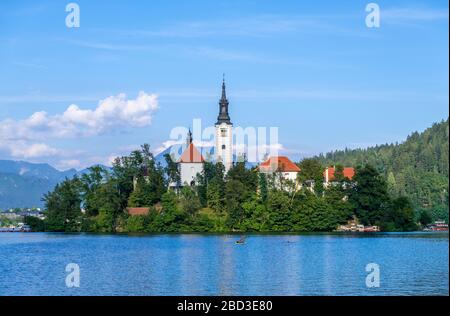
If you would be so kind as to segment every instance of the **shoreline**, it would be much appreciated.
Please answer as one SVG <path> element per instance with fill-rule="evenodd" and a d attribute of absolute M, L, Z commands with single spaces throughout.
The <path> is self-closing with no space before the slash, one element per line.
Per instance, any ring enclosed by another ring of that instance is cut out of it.
<path fill-rule="evenodd" d="M 47 234 L 70 235 L 94 235 L 117 236 L 141 236 L 170 235 L 174 236 L 179 235 L 191 235 L 214 236 L 234 236 L 238 237 L 244 235 L 249 237 L 254 236 L 298 236 L 319 235 L 342 236 L 367 236 L 394 235 L 438 235 L 436 234 L 444 235 L 444 234 L 448 235 L 449 231 L 421 231 L 399 232 L 244 232 L 246 233 L 240 232 L 118 232 L 114 233 L 100 232 L 71 232 L 31 231 L 27 232 L 15 231 L 0 231 L 0 233 L 15 233 L 38 234 Z"/>

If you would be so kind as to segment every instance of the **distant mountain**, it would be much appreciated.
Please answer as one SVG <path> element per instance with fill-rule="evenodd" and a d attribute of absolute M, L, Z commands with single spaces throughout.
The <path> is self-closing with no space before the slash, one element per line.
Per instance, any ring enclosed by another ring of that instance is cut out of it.
<path fill-rule="evenodd" d="M 0 160 L 0 209 L 7 209 L 15 207 L 42 207 L 43 203 L 41 199 L 44 193 L 52 190 L 57 183 L 62 181 L 66 178 L 71 178 L 75 175 L 79 175 L 88 172 L 88 169 L 78 171 L 74 169 L 70 169 L 65 171 L 60 171 L 45 163 L 33 163 L 22 161 Z"/>
<path fill-rule="evenodd" d="M 52 181 L 47 179 L 30 176 L 28 177 L 17 174 L 0 172 L 0 209 L 8 209 L 14 207 L 42 207 L 43 205 L 41 198 L 44 193 L 53 189 L 57 181 Z"/>
<path fill-rule="evenodd" d="M 4 160 L 0 160 L 0 210 L 3 210 L 16 207 L 43 207 L 43 203 L 41 200 L 44 194 L 52 190 L 56 184 L 62 181 L 66 178 L 71 178 L 76 175 L 80 175 L 88 172 L 87 168 L 79 171 L 72 169 L 64 171 L 60 171 L 48 164 L 44 163 L 33 163 L 22 161 Z M 172 155 L 175 160 L 179 159 L 185 147 L 178 144 L 168 148 L 154 157 L 157 163 L 160 163 L 163 168 L 167 165 L 165 160 L 164 155 L 168 153 Z M 214 156 L 214 147 L 198 147 L 199 151 L 207 160 Z M 247 163 L 247 167 L 253 167 L 256 163 Z"/>
<path fill-rule="evenodd" d="M 71 177 L 77 173 L 77 170 L 71 169 L 64 171 L 60 171 L 56 169 L 48 164 L 44 163 L 33 163 L 22 161 L 0 160 L 0 173 L 9 173 L 18 175 L 26 177 L 35 177 L 41 179 L 45 179 L 51 181 L 59 181 L 67 177 Z"/>
<path fill-rule="evenodd" d="M 88 168 L 79 171 L 72 169 L 60 171 L 48 164 L 44 163 L 33 163 L 22 161 L 4 160 L 0 160 L 0 210 L 3 210 L 16 207 L 43 207 L 43 203 L 41 200 L 44 194 L 52 190 L 56 184 L 62 181 L 66 178 L 71 178 L 76 175 L 81 175 L 88 172 Z M 165 168 L 166 162 L 164 156 L 166 153 L 173 154 L 176 161 L 182 153 L 184 147 L 179 145 L 175 145 L 154 156 L 155 160 Z M 211 150 L 211 147 L 200 148 L 202 154 L 206 157 Z"/>
<path fill-rule="evenodd" d="M 171 155 L 172 159 L 174 159 L 174 161 L 178 161 L 178 160 L 181 156 L 186 146 L 180 145 L 174 145 L 169 147 L 162 152 L 154 156 L 154 158 L 156 162 L 161 164 L 162 167 L 164 167 L 167 165 L 164 157 L 167 154 Z M 205 159 L 209 160 L 214 154 L 214 147 L 197 147 L 197 148 Z"/>

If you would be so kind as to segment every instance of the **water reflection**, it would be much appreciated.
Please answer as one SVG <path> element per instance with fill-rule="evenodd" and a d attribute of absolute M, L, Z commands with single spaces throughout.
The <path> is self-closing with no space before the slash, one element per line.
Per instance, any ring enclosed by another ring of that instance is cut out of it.
<path fill-rule="evenodd" d="M 244 245 L 234 244 L 240 236 L 230 235 L 154 235 L 128 236 L 124 235 L 54 234 L 38 234 L 2 233 L 0 242 L 0 295 L 7 295 L 329 295 L 448 295 L 448 233 L 376 234 L 365 235 L 345 234 L 249 235 Z M 65 288 L 65 265 L 72 262 L 79 264 L 81 269 L 81 287 L 77 289 Z M 372 262 L 379 264 L 381 271 L 381 287 L 368 289 L 365 285 L 365 266 Z"/>

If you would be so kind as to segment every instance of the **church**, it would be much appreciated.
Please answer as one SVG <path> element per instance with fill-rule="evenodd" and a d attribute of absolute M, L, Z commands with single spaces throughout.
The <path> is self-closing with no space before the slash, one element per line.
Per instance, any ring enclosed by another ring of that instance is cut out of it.
<path fill-rule="evenodd" d="M 233 161 L 233 125 L 230 118 L 229 111 L 229 103 L 226 96 L 226 90 L 225 81 L 223 79 L 221 97 L 219 103 L 219 112 L 215 126 L 215 149 L 216 161 L 223 163 L 226 173 L 232 167 Z M 196 176 L 203 171 L 203 165 L 205 160 L 200 151 L 194 146 L 191 131 L 189 130 L 186 140 L 186 148 L 177 162 L 180 175 L 180 183 L 173 183 L 169 186 L 173 188 L 189 185 L 196 185 Z"/>
<path fill-rule="evenodd" d="M 215 126 L 215 143 L 214 151 L 215 161 L 224 163 L 225 173 L 229 171 L 233 165 L 233 125 L 229 113 L 229 103 L 226 94 L 225 80 L 223 80 L 222 85 L 221 97 L 219 101 L 219 112 Z M 203 173 L 205 160 L 200 150 L 194 145 L 192 133 L 190 130 L 187 134 L 185 147 L 177 161 L 176 161 L 180 177 L 178 182 L 173 182 L 169 184 L 170 189 L 177 191 L 185 186 L 193 186 L 197 185 L 197 175 Z M 295 189 L 299 190 L 302 186 L 297 175 L 302 171 L 299 167 L 287 157 L 278 155 L 270 157 L 265 161 L 260 163 L 255 169 L 259 173 L 274 175 L 276 180 L 275 185 L 282 188 L 282 181 L 287 180 L 295 184 Z M 335 184 L 335 179 L 336 167 L 326 167 L 323 174 L 325 187 Z M 149 207 L 128 207 L 127 210 L 129 214 L 133 216 L 140 215 L 146 215 L 150 211 Z M 351 180 L 355 174 L 355 170 L 351 167 L 342 169 L 343 176 Z M 313 182 L 309 181 L 308 188 L 312 190 Z"/>
<path fill-rule="evenodd" d="M 223 80 L 222 85 L 221 97 L 219 101 L 219 112 L 215 126 L 215 146 L 214 150 L 215 156 L 215 161 L 222 162 L 225 168 L 225 173 L 227 173 L 233 165 L 233 125 L 230 118 L 229 111 L 229 102 L 226 95 L 226 91 L 225 80 Z M 201 174 L 203 170 L 205 160 L 200 151 L 194 146 L 191 131 L 189 130 L 186 140 L 186 147 L 177 162 L 180 178 L 179 183 L 173 183 L 169 185 L 173 190 L 184 186 L 189 186 L 196 185 L 197 174 Z M 279 176 L 278 178 L 291 181 L 296 184 L 297 189 L 301 187 L 297 176 L 301 171 L 299 167 L 286 156 L 274 156 L 261 163 L 257 168 L 258 171 L 265 174 L 275 174 Z M 333 182 L 335 168 L 325 168 L 324 175 L 324 185 L 327 186 Z M 343 172 L 345 177 L 352 179 L 355 173 L 353 168 L 344 168 Z"/>

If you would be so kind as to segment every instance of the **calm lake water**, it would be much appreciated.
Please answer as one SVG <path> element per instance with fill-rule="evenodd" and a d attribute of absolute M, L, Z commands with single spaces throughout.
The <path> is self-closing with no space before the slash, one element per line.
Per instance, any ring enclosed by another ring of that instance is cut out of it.
<path fill-rule="evenodd" d="M 353 235 L 331 234 L 282 235 L 249 235 L 244 246 L 235 244 L 239 236 L 227 235 L 145 235 L 141 236 L 39 233 L 0 233 L 0 295 L 449 295 L 449 253 L 448 233 L 412 233 Z M 65 269 L 68 263 L 77 263 L 80 268 L 80 288 L 68 288 L 65 284 L 67 273 Z M 366 288 L 367 263 L 377 263 L 380 268 L 380 288 Z"/>

